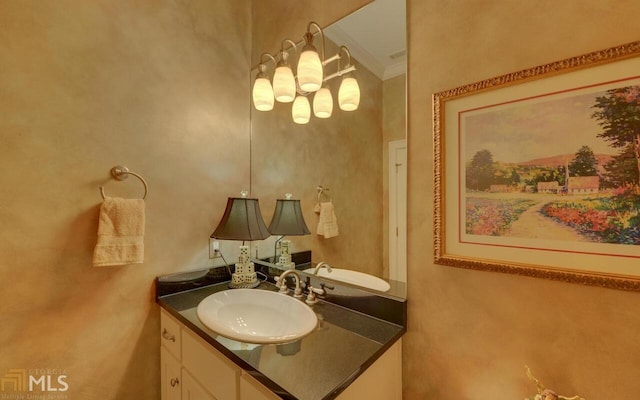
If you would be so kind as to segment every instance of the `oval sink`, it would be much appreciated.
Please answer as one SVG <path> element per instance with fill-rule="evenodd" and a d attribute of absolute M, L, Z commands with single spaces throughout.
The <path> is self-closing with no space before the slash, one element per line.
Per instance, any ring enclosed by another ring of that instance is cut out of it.
<path fill-rule="evenodd" d="M 301 301 L 287 295 L 271 291 L 256 289 L 231 289 L 212 294 L 200 302 L 197 308 L 197 316 L 204 325 L 222 336 L 239 341 L 260 344 L 283 343 L 294 341 L 312 332 L 317 324 L 317 316 L 311 308 Z"/>
<path fill-rule="evenodd" d="M 332 272 L 328 272 L 328 270 L 323 268 L 319 270 L 317 276 L 331 279 L 374 290 L 384 292 L 388 291 L 390 288 L 390 284 L 386 281 L 380 278 L 364 273 L 356 271 L 344 269 L 332 268 Z M 314 269 L 310 268 L 303 271 L 312 275 L 314 274 Z"/>

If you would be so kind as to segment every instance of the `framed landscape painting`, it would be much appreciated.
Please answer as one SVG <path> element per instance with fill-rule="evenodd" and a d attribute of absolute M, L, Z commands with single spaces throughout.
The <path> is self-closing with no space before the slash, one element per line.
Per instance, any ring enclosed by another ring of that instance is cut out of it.
<path fill-rule="evenodd" d="M 627 290 L 640 290 L 640 41 L 540 66 L 437 93 L 433 95 L 435 169 L 434 260 L 437 264 L 525 275 Z"/>

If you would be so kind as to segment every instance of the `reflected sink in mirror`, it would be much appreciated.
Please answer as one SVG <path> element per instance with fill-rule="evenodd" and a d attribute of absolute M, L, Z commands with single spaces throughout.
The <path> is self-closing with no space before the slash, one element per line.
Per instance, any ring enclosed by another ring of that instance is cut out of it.
<path fill-rule="evenodd" d="M 352 270 L 345 269 L 331 268 L 331 273 L 326 269 L 320 269 L 316 275 L 319 277 L 326 278 L 358 286 L 365 288 L 382 292 L 386 292 L 390 290 L 390 285 L 387 281 L 372 275 Z M 314 275 L 314 267 L 303 271 L 311 275 Z"/>
<path fill-rule="evenodd" d="M 212 294 L 200 302 L 197 308 L 197 316 L 206 327 L 227 338 L 247 343 L 270 344 L 287 343 L 300 339 L 313 331 L 317 324 L 317 317 L 313 310 L 303 302 L 287 295 L 271 291 L 256 289 L 231 289 Z"/>

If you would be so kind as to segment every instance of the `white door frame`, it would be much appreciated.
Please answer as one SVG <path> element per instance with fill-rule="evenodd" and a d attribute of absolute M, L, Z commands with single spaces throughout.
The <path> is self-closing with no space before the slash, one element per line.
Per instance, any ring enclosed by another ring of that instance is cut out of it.
<path fill-rule="evenodd" d="M 406 282 L 406 224 L 407 218 L 406 214 L 407 182 L 407 148 L 406 139 L 390 141 L 388 145 L 389 209 L 389 279 L 402 282 Z"/>

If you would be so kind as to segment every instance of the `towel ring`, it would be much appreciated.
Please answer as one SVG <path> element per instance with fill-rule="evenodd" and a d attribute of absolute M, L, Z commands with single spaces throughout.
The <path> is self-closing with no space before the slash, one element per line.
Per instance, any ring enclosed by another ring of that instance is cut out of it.
<path fill-rule="evenodd" d="M 146 197 L 148 192 L 148 186 L 144 178 L 140 175 L 136 173 L 132 172 L 125 166 L 116 166 L 111 169 L 111 174 L 114 179 L 121 181 L 126 179 L 129 175 L 133 175 L 141 181 L 144 187 L 144 194 L 142 198 L 143 200 L 147 198 Z M 106 197 L 103 186 L 100 186 L 100 192 L 103 199 L 107 198 Z"/>

